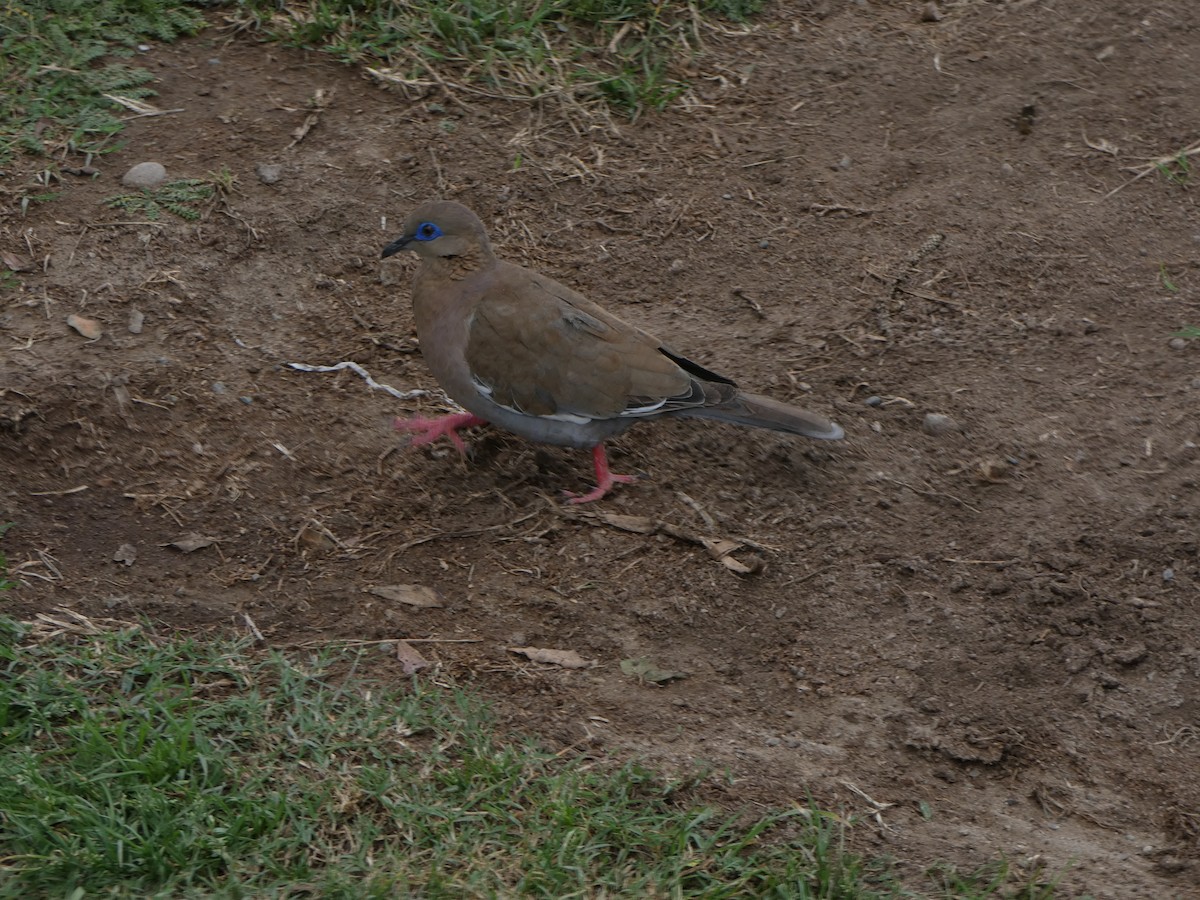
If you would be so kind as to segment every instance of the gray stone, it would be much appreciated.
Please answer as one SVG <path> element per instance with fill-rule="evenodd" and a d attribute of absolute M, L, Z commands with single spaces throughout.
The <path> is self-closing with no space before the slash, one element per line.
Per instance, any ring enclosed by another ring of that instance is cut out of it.
<path fill-rule="evenodd" d="M 165 167 L 157 162 L 148 161 L 135 165 L 126 172 L 121 181 L 125 187 L 151 190 L 158 187 L 166 180 L 167 174 Z"/>
<path fill-rule="evenodd" d="M 926 433 L 936 436 L 940 436 L 954 432 L 959 430 L 959 425 L 954 419 L 947 415 L 936 413 L 927 413 L 923 420 L 922 427 Z"/>
<path fill-rule="evenodd" d="M 283 166 L 276 164 L 267 164 L 263 163 L 258 165 L 256 169 L 257 176 L 261 182 L 268 185 L 277 183 L 281 180 L 283 173 Z"/>

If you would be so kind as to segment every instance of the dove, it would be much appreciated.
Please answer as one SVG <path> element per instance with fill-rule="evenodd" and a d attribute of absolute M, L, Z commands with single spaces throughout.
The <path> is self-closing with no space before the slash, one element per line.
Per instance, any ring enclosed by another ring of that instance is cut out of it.
<path fill-rule="evenodd" d="M 423 359 L 445 393 L 466 411 L 433 418 L 397 418 L 395 428 L 412 435 L 411 445 L 424 445 L 444 436 L 465 452 L 460 430 L 488 423 L 532 441 L 592 451 L 597 487 L 581 495 L 568 494 L 570 503 L 588 503 L 606 496 L 616 484 L 633 482 L 639 477 L 611 472 L 604 444 L 641 421 L 667 417 L 705 418 L 825 440 L 842 439 L 844 430 L 823 416 L 739 388 L 733 380 L 713 372 L 669 349 L 656 337 L 614 315 L 567 286 L 534 271 L 496 257 L 481 219 L 467 207 L 453 201 L 429 201 L 417 206 L 404 221 L 401 235 L 383 248 L 383 259 L 405 250 L 415 252 L 419 260 L 412 287 L 415 326 Z"/>

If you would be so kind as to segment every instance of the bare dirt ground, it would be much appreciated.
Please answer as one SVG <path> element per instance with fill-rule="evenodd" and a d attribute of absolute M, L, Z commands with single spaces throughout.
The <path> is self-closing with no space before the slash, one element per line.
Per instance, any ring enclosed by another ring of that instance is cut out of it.
<path fill-rule="evenodd" d="M 3 299 L 0 368 L 0 514 L 17 523 L 2 543 L 23 581 L 3 607 L 22 618 L 62 607 L 126 622 L 145 615 L 165 629 L 246 631 L 248 616 L 271 644 L 426 637 L 477 641 L 417 645 L 453 678 L 475 684 L 512 724 L 564 747 L 676 769 L 701 761 L 733 777 L 713 795 L 733 805 L 817 801 L 868 818 L 852 833 L 860 851 L 908 859 L 911 884 L 938 858 L 968 867 L 1003 853 L 1021 870 L 1064 870 L 1063 891 L 1108 898 L 1200 896 L 1200 512 L 1200 341 L 1170 341 L 1181 325 L 1200 325 L 1200 226 L 1196 190 L 1152 173 L 1108 197 L 1146 159 L 1173 153 L 1200 138 L 1200 9 L 1192 0 L 947 3 L 941 21 L 924 21 L 920 2 L 821 2 L 780 4 L 749 35 L 708 35 L 711 71 L 686 109 L 648 116 L 635 125 L 574 131 L 553 111 L 437 91 L 409 98 L 328 61 L 218 30 L 145 54 L 169 116 L 135 120 L 96 180 L 65 176 L 56 201 L 4 214 L 0 247 L 38 262 Z M 744 386 L 832 414 L 849 436 L 836 446 L 684 420 L 639 427 L 610 447 L 614 468 L 652 476 L 583 511 L 562 507 L 558 492 L 591 485 L 588 456 L 479 430 L 466 463 L 449 448 L 406 450 L 389 425 L 395 415 L 441 412 L 437 397 L 400 403 L 349 373 L 302 373 L 285 364 L 355 362 L 397 389 L 435 388 L 416 350 L 407 287 L 411 263 L 377 259 L 411 206 L 434 195 L 461 200 L 479 211 L 503 256 L 543 269 Z M 105 206 L 127 166 L 152 158 L 183 178 L 229 168 L 237 189 L 195 224 L 165 214 L 159 223 Z M 762 572 L 738 575 L 689 539 L 624 530 L 617 515 L 665 523 L 694 536 L 746 541 L 735 557 Z M 571 648 L 600 666 L 574 672 L 528 662 L 507 647 Z M 363 591 L 388 584 L 426 584 L 444 597 L 444 608 L 413 608 Z M 631 657 L 690 675 L 664 686 L 641 685 L 619 669 Z M 302 141 L 292 141 L 318 88 L 331 99 Z M 89 342 L 66 326 L 70 313 L 97 319 L 105 335 Z M 218 540 L 188 554 L 168 545 L 189 532 Z M 402 680 L 401 663 L 380 652 L 372 675 Z M 927 434 L 926 413 L 950 415 L 958 430 Z M 263 184 L 258 165 L 280 164 L 282 178 Z M 17 168 L 5 177 L 10 191 L 31 177 Z"/>

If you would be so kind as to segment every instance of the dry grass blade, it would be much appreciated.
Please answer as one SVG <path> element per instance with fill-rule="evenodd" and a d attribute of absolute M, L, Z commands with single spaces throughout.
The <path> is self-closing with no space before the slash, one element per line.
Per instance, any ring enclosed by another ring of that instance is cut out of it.
<path fill-rule="evenodd" d="M 33 621 L 26 622 L 30 629 L 28 634 L 31 639 L 37 641 L 46 641 L 66 635 L 85 636 L 96 636 L 118 630 L 137 628 L 136 624 L 108 618 L 94 619 L 72 610 L 60 607 L 54 610 L 57 615 L 38 613 Z"/>
<path fill-rule="evenodd" d="M 1129 168 L 1125 170 L 1136 172 L 1135 176 L 1104 195 L 1098 202 L 1106 200 L 1125 188 L 1133 184 L 1156 171 L 1162 171 L 1170 166 L 1200 154 L 1200 139 L 1190 145 L 1172 154 L 1151 159 L 1139 166 Z"/>

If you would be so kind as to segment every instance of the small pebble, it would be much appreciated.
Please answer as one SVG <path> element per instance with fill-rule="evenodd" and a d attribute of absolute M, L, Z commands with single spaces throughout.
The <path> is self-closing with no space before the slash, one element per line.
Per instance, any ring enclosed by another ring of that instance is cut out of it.
<path fill-rule="evenodd" d="M 927 413 L 923 420 L 922 427 L 925 432 L 932 435 L 939 436 L 944 435 L 959 430 L 959 425 L 954 419 L 947 415 L 935 413 Z"/>
<path fill-rule="evenodd" d="M 882 397 L 877 395 L 873 395 L 866 398 L 864 402 L 866 406 L 875 407 L 880 407 L 883 402 Z"/>
<path fill-rule="evenodd" d="M 1010 163 L 1006 162 L 1000 166 L 1001 173 L 1005 176 L 1010 176 L 1015 174 L 1015 169 Z"/>
<path fill-rule="evenodd" d="M 257 165 L 256 172 L 258 177 L 261 182 L 265 184 L 276 184 L 281 180 L 283 172 L 283 167 L 278 164 L 264 164 Z"/>
<path fill-rule="evenodd" d="M 1166 582 L 1172 582 L 1175 578 L 1175 572 L 1173 568 L 1168 567 L 1163 570 L 1162 575 L 1162 579 Z"/>
<path fill-rule="evenodd" d="M 249 396 L 242 396 L 238 398 L 243 404 L 248 405 L 253 405 L 253 398 Z"/>
<path fill-rule="evenodd" d="M 943 18 L 943 14 L 935 2 L 928 2 L 923 9 L 921 19 L 926 22 L 938 22 Z"/>
<path fill-rule="evenodd" d="M 144 189 L 153 189 L 158 187 L 166 180 L 167 174 L 165 167 L 159 163 L 150 161 L 137 164 L 130 168 L 120 180 L 125 187 Z"/>
<path fill-rule="evenodd" d="M 677 258 L 672 261 L 669 266 L 669 272 L 672 274 L 677 274 L 683 271 L 687 267 L 683 260 Z"/>
<path fill-rule="evenodd" d="M 99 339 L 103 333 L 102 325 L 94 319 L 73 314 L 68 316 L 66 321 L 69 326 L 82 336 L 93 341 Z"/>
<path fill-rule="evenodd" d="M 1185 338 L 1179 337 L 1173 337 L 1168 343 L 1169 348 L 1174 351 L 1181 351 L 1187 348 L 1188 342 Z"/>
<path fill-rule="evenodd" d="M 222 394 L 226 392 L 226 387 L 223 383 L 219 382 L 214 382 L 211 386 L 212 391 L 217 394 Z"/>
<path fill-rule="evenodd" d="M 764 240 L 760 240 L 758 245 L 760 249 L 768 249 L 770 245 L 769 241 L 766 239 L 762 239 Z"/>
<path fill-rule="evenodd" d="M 140 310 L 134 308 L 130 311 L 128 327 L 128 331 L 133 334 L 142 334 L 145 316 Z"/>

